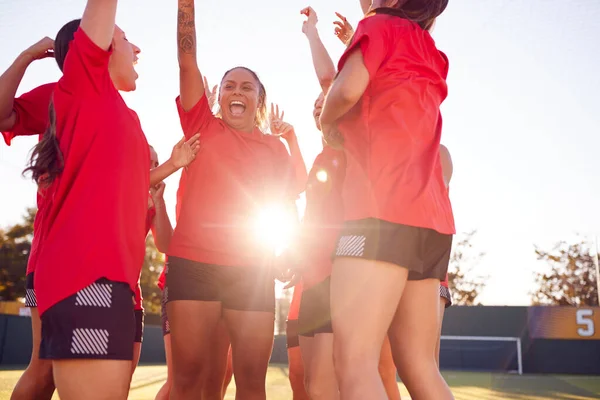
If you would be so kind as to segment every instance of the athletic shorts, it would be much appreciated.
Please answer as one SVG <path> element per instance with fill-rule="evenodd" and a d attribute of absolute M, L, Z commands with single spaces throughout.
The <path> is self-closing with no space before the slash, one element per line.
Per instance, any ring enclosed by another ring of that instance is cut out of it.
<path fill-rule="evenodd" d="M 142 343 L 143 339 L 144 322 L 145 314 L 143 310 L 134 310 L 135 320 L 135 335 L 134 342 L 137 343 Z"/>
<path fill-rule="evenodd" d="M 42 327 L 42 335 L 40 349 L 40 358 L 54 360 L 77 359 L 133 360 L 133 348 L 136 330 L 136 323 L 134 309 L 134 294 L 127 283 L 110 281 L 103 278 L 49 308 L 41 317 Z"/>
<path fill-rule="evenodd" d="M 34 308 L 37 307 L 37 300 L 35 291 L 34 286 L 34 273 L 32 272 L 26 276 L 26 287 L 25 306 L 30 308 Z"/>
<path fill-rule="evenodd" d="M 298 326 L 298 319 L 294 320 L 286 320 L 286 340 L 288 349 L 300 346 L 299 345 Z"/>
<path fill-rule="evenodd" d="M 440 284 L 439 291 L 440 289 L 440 297 L 446 300 L 446 304 L 445 308 L 447 308 L 451 306 L 452 304 L 452 299 L 451 294 L 449 288 L 445 286 Z"/>
<path fill-rule="evenodd" d="M 436 279 L 443 281 L 447 273 L 452 243 L 452 235 L 441 234 L 431 229 L 408 226 L 371 218 L 344 222 L 334 257 L 353 257 L 390 263 L 409 269 L 408 280 Z"/>
<path fill-rule="evenodd" d="M 304 289 L 301 298 L 298 322 L 299 325 L 298 330 L 300 336 L 307 337 L 314 337 L 314 335 L 322 333 L 333 333 L 331 318 L 330 299 L 330 277 L 327 277 L 325 280 L 308 289 Z"/>
<path fill-rule="evenodd" d="M 165 286 L 161 303 L 161 321 L 163 336 L 170 334 L 170 327 L 167 315 L 166 306 L 166 293 L 167 289 Z"/>
<path fill-rule="evenodd" d="M 213 301 L 221 302 L 223 308 L 242 311 L 258 311 L 275 313 L 275 303 L 274 280 L 271 268 L 235 267 L 201 263 L 176 257 L 168 256 L 166 279 L 167 302 L 180 300 Z"/>

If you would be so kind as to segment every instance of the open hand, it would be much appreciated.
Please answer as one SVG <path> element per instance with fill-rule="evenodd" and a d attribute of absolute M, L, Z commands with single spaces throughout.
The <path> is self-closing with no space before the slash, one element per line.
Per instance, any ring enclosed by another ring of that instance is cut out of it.
<path fill-rule="evenodd" d="M 24 54 L 26 54 L 32 58 L 32 60 L 38 60 L 50 57 L 54 57 L 54 40 L 48 37 L 45 37 L 39 41 L 25 50 Z"/>
<path fill-rule="evenodd" d="M 354 34 L 354 29 L 344 16 L 336 12 L 336 16 L 338 17 L 340 21 L 333 21 L 334 25 L 336 25 L 335 30 L 335 35 L 346 45 L 348 45 Z"/>
<path fill-rule="evenodd" d="M 210 87 L 208 81 L 206 77 L 203 77 L 204 82 L 205 94 L 207 98 L 210 109 L 212 110 L 216 102 L 217 96 L 217 89 L 218 85 L 214 85 L 214 86 L 211 91 L 209 88 Z"/>
<path fill-rule="evenodd" d="M 307 7 L 302 10 L 301 9 L 301 14 L 306 16 L 308 20 L 303 21 L 302 32 L 307 35 L 310 30 L 316 30 L 316 25 L 318 21 L 317 15 L 313 8 L 311 7 Z"/>
<path fill-rule="evenodd" d="M 186 167 L 195 159 L 196 155 L 200 149 L 200 144 L 199 140 L 200 134 L 198 133 L 188 140 L 186 142 L 185 137 L 175 145 L 172 151 L 171 158 L 170 160 L 177 169 L 184 167 Z"/>
<path fill-rule="evenodd" d="M 270 121 L 270 129 L 272 134 L 282 137 L 285 140 L 289 140 L 295 133 L 293 126 L 288 123 L 283 121 L 284 116 L 284 112 L 279 110 L 279 106 L 271 103 Z"/>

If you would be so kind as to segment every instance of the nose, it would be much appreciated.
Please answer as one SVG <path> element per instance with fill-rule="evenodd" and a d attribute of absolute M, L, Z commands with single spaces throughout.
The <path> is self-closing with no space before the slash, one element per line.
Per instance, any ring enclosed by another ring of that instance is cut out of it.
<path fill-rule="evenodd" d="M 137 55 L 141 53 L 141 49 L 137 46 L 134 44 L 132 44 L 133 50 L 135 55 Z"/>

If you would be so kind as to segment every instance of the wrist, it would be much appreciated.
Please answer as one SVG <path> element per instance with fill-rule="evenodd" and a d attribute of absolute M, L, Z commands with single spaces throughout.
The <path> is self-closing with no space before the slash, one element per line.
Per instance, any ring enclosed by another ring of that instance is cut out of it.
<path fill-rule="evenodd" d="M 157 198 L 153 197 L 153 199 L 154 207 L 157 209 L 163 209 L 166 207 L 164 199 L 161 195 L 160 197 Z"/>
<path fill-rule="evenodd" d="M 24 50 L 17 58 L 16 61 L 17 63 L 21 63 L 26 66 L 27 66 L 32 63 L 35 59 L 35 58 L 28 50 Z"/>
<path fill-rule="evenodd" d="M 318 39 L 319 37 L 318 31 L 316 27 L 317 26 L 309 26 L 311 27 L 307 28 L 306 35 L 307 36 L 309 40 Z"/>
<path fill-rule="evenodd" d="M 177 166 L 176 162 L 174 161 L 172 157 L 165 162 L 165 165 L 169 172 L 173 173 L 174 172 L 175 172 L 182 167 Z"/>

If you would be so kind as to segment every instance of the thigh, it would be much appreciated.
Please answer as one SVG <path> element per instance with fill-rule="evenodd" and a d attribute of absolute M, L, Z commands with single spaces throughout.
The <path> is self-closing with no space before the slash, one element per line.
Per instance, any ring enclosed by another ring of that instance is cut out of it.
<path fill-rule="evenodd" d="M 67 360 L 53 361 L 54 381 L 61 400 L 78 400 L 82 399 L 91 400 L 127 400 L 131 377 L 131 361 L 107 360 L 80 360 Z"/>
<path fill-rule="evenodd" d="M 337 258 L 334 262 L 331 280 L 331 307 L 333 331 L 335 335 L 335 355 L 345 358 L 368 357 L 378 361 L 382 345 L 403 291 L 407 278 L 408 270 L 388 263 L 355 258 Z"/>
<path fill-rule="evenodd" d="M 42 330 L 41 325 L 41 321 L 37 307 L 33 307 L 29 309 L 31 313 L 32 337 L 32 346 L 33 344 L 32 353 L 32 360 L 36 360 L 39 359 L 39 352 L 41 341 L 41 336 Z"/>
<path fill-rule="evenodd" d="M 265 268 L 219 266 L 221 277 L 219 292 L 220 298 L 224 309 L 228 310 L 258 312 L 265 312 L 274 315 L 275 311 L 275 285 L 273 275 L 269 269 Z"/>

